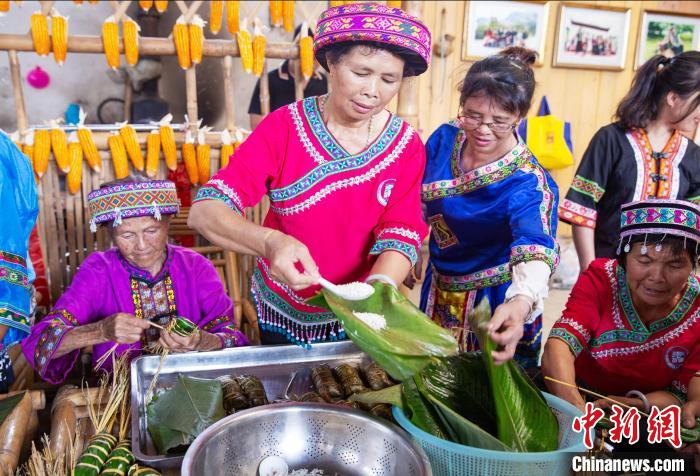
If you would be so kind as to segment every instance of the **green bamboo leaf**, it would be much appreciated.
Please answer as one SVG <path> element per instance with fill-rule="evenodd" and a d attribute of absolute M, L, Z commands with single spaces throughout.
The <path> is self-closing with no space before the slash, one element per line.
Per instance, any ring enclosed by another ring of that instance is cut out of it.
<path fill-rule="evenodd" d="M 349 399 L 349 401 L 363 403 L 371 405 L 383 403 L 390 404 L 403 409 L 403 405 L 401 393 L 401 385 L 397 384 L 380 390 L 353 394 Z"/>
<path fill-rule="evenodd" d="M 439 438 L 449 440 L 447 433 L 440 422 L 440 418 L 433 406 L 422 397 L 413 379 L 407 379 L 402 384 L 402 394 L 406 415 L 414 425 L 430 434 Z"/>
<path fill-rule="evenodd" d="M 527 452 L 539 452 L 556 450 L 558 446 L 558 421 L 539 390 L 534 385 L 517 364 L 511 360 L 500 366 L 495 365 L 492 356 L 495 345 L 484 328 L 492 316 L 488 300 L 484 298 L 481 302 L 469 315 L 469 321 L 483 350 L 484 361 L 491 386 L 497 424 L 497 433 L 498 439 L 516 451 Z"/>
<path fill-rule="evenodd" d="M 376 281 L 373 285 L 375 292 L 368 299 L 360 301 L 348 301 L 340 298 L 329 291 L 323 290 L 323 294 L 310 299 L 309 304 L 326 306 L 333 311 L 342 324 L 349 338 L 395 379 L 401 381 L 410 377 L 430 363 L 437 357 L 453 355 L 458 352 L 458 346 L 451 333 L 433 322 L 393 287 Z M 386 327 L 376 331 L 354 315 L 353 312 L 368 312 L 383 315 L 386 321 Z"/>
<path fill-rule="evenodd" d="M 22 392 L 7 398 L 0 400 L 0 426 L 11 413 L 24 396 L 26 392 Z"/>

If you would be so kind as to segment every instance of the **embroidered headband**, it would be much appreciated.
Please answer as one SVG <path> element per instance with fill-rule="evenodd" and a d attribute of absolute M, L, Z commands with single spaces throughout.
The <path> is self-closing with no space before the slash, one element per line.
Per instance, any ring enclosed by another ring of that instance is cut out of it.
<path fill-rule="evenodd" d="M 366 3 L 354 3 L 326 9 L 319 18 L 316 33 L 314 37 L 314 51 L 317 61 L 328 71 L 325 54 L 329 46 L 340 43 L 360 41 L 369 41 L 393 45 L 407 51 L 403 58 L 413 69 L 410 74 L 419 75 L 426 71 L 430 62 L 431 52 L 431 33 L 421 21 L 398 8 L 392 8 L 382 4 Z"/>
<path fill-rule="evenodd" d="M 694 241 L 696 245 L 700 244 L 700 206 L 690 202 L 679 200 L 647 200 L 627 203 L 621 207 L 620 244 L 617 251 L 620 254 L 622 242 L 628 236 L 628 242 L 625 246 L 625 252 L 629 252 L 629 243 L 634 235 L 647 235 L 651 234 L 666 235 L 682 237 L 686 240 Z M 641 254 L 646 254 L 646 240 Z"/>
<path fill-rule="evenodd" d="M 153 216 L 156 220 L 160 220 L 162 215 L 178 213 L 179 203 L 176 192 L 176 187 L 174 183 L 166 180 L 152 180 L 154 181 L 121 183 L 101 188 L 88 193 L 88 205 L 91 216 L 90 227 L 92 232 L 96 232 L 96 224 L 112 221 L 114 227 L 118 226 L 124 218 L 129 218 L 145 216 Z"/>

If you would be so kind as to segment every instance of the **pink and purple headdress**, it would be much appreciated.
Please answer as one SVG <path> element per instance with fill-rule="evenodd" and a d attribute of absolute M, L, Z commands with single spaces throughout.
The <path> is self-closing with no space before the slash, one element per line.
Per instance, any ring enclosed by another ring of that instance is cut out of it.
<path fill-rule="evenodd" d="M 88 204 L 91 217 L 90 224 L 91 230 L 95 233 L 97 224 L 111 221 L 115 227 L 122 223 L 122 219 L 136 217 L 151 216 L 160 221 L 162 215 L 175 214 L 179 211 L 179 205 L 175 183 L 165 180 L 155 180 L 151 181 L 120 183 L 101 188 L 90 192 L 88 196 Z"/>
<path fill-rule="evenodd" d="M 406 53 L 403 57 L 411 67 L 406 69 L 408 75 L 418 75 L 427 70 L 431 55 L 431 34 L 425 25 L 416 18 L 397 8 L 392 8 L 382 4 L 366 3 L 356 3 L 329 8 L 320 15 L 314 41 L 314 50 L 317 61 L 328 70 L 325 54 L 329 46 L 345 42 L 370 41 L 392 45 L 403 49 Z"/>
<path fill-rule="evenodd" d="M 700 206 L 688 201 L 678 200 L 646 200 L 627 203 L 621 206 L 620 245 L 617 250 L 620 254 L 624 239 L 627 238 L 627 245 L 625 245 L 625 252 L 629 252 L 629 245 L 634 235 L 645 235 L 645 243 L 642 254 L 646 254 L 646 235 L 678 236 L 695 243 L 696 247 L 700 244 Z"/>

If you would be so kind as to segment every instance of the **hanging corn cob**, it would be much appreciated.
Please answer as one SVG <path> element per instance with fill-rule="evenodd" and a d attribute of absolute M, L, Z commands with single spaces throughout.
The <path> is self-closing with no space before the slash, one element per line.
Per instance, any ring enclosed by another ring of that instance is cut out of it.
<path fill-rule="evenodd" d="M 144 158 L 136 132 L 132 126 L 122 123 L 124 124 L 120 124 L 119 133 L 123 140 L 125 148 L 129 158 L 136 169 L 140 171 L 144 171 Z"/>
<path fill-rule="evenodd" d="M 177 167 L 177 150 L 174 133 L 170 123 L 172 120 L 172 114 L 168 114 L 163 117 L 159 123 L 159 128 L 160 142 L 167 168 L 171 171 L 175 171 Z"/>
<path fill-rule="evenodd" d="M 94 142 L 92 131 L 84 126 L 86 115 L 82 107 L 79 112 L 79 118 L 77 134 L 85 159 L 92 170 L 98 173 L 101 171 L 102 160 Z"/>
<path fill-rule="evenodd" d="M 67 18 L 61 15 L 55 10 L 55 9 L 52 10 L 51 25 L 51 39 L 53 52 L 55 60 L 61 67 L 65 61 L 67 50 L 67 41 L 68 33 Z"/>
<path fill-rule="evenodd" d="M 188 177 L 192 185 L 197 185 L 199 182 L 199 178 L 196 154 L 193 134 L 188 130 L 185 136 L 185 141 L 182 145 L 182 156 Z"/>
<path fill-rule="evenodd" d="M 34 134 L 34 171 L 40 179 L 45 174 L 48 168 L 48 163 L 51 151 L 51 141 L 50 132 L 46 129 L 37 129 Z"/>
<path fill-rule="evenodd" d="M 205 183 L 210 179 L 211 169 L 210 146 L 206 142 L 206 134 L 210 129 L 209 127 L 205 127 L 199 130 L 196 149 L 196 154 L 198 173 L 198 178 L 201 184 Z"/>
<path fill-rule="evenodd" d="M 127 16 L 126 16 L 122 22 L 123 43 L 124 47 L 124 54 L 126 62 L 129 66 L 134 66 L 138 63 L 139 53 L 139 37 L 140 27 L 134 20 Z"/>
<path fill-rule="evenodd" d="M 274 27 L 278 27 L 283 25 L 283 8 L 281 0 L 269 0 L 269 6 L 270 24 Z"/>
<path fill-rule="evenodd" d="M 300 58 L 300 70 L 305 79 L 310 79 L 313 74 L 314 69 L 313 39 L 308 34 L 308 26 L 306 22 L 303 22 L 301 29 L 299 42 Z"/>
<path fill-rule="evenodd" d="M 341 0 L 340 1 L 336 0 L 330 0 L 329 2 L 329 6 L 332 7 L 340 6 L 345 4 L 347 2 L 345 2 Z"/>
<path fill-rule="evenodd" d="M 209 19 L 210 29 L 211 33 L 215 35 L 218 34 L 221 28 L 223 16 L 223 10 L 224 4 L 223 0 L 212 0 L 210 7 L 210 21 Z"/>
<path fill-rule="evenodd" d="M 220 151 L 220 169 L 222 169 L 228 165 L 231 155 L 233 155 L 234 149 L 230 133 L 228 129 L 224 129 L 221 134 L 221 141 L 222 143 Z"/>
<path fill-rule="evenodd" d="M 237 42 L 243 67 L 246 73 L 251 73 L 253 66 L 253 54 L 251 36 L 247 29 L 247 17 L 242 23 L 240 29 L 237 33 Z"/>
<path fill-rule="evenodd" d="M 33 130 L 30 130 L 25 133 L 24 139 L 24 143 L 21 148 L 22 152 L 28 157 L 33 168 L 34 162 L 34 134 Z"/>
<path fill-rule="evenodd" d="M 20 133 L 19 131 L 15 131 L 15 132 L 9 135 L 9 137 L 16 147 L 21 150 L 22 148 L 22 143 L 20 139 Z"/>
<path fill-rule="evenodd" d="M 88 3 L 92 5 L 99 3 L 99 0 L 88 0 Z"/>
<path fill-rule="evenodd" d="M 154 6 L 157 12 L 161 14 L 165 12 L 168 6 L 169 1 L 167 0 L 154 0 Z"/>
<path fill-rule="evenodd" d="M 114 168 L 115 178 L 119 179 L 127 177 L 129 175 L 126 151 L 123 139 L 117 132 L 113 132 L 108 139 L 108 144 L 110 151 Z"/>
<path fill-rule="evenodd" d="M 191 60 L 192 64 L 200 64 L 202 59 L 203 39 L 204 41 L 203 28 L 206 22 L 198 15 L 194 15 L 189 25 L 189 45 Z"/>
<path fill-rule="evenodd" d="M 52 152 L 58 168 L 61 172 L 66 173 L 70 170 L 70 160 L 68 153 L 67 141 L 65 131 L 58 125 L 57 121 L 50 121 L 50 139 Z"/>
<path fill-rule="evenodd" d="M 226 8 L 226 16 L 227 28 L 230 34 L 235 35 L 239 30 L 239 16 L 240 6 L 238 0 L 226 0 L 225 4 Z"/>
<path fill-rule="evenodd" d="M 153 0 L 139 0 L 139 5 L 142 10 L 147 11 L 153 6 Z"/>
<path fill-rule="evenodd" d="M 5 13 L 9 11 L 10 7 L 10 1 L 8 0 L 4 0 L 0 1 L 0 13 Z"/>
<path fill-rule="evenodd" d="M 47 18 L 39 10 L 31 15 L 30 21 L 32 38 L 35 51 L 39 56 L 45 56 L 49 54 L 50 50 L 50 42 L 48 24 Z"/>
<path fill-rule="evenodd" d="M 258 77 L 260 77 L 264 68 L 265 58 L 266 38 L 262 31 L 261 21 L 256 17 L 253 23 L 254 23 L 254 35 L 252 43 L 253 61 L 253 74 Z"/>
<path fill-rule="evenodd" d="M 177 20 L 175 25 L 174 25 L 172 34 L 176 49 L 179 64 L 182 69 L 188 69 L 191 65 L 191 60 L 189 38 L 189 30 L 187 25 L 183 16 L 180 16 Z"/>
<path fill-rule="evenodd" d="M 294 12 L 295 4 L 294 0 L 283 0 L 282 5 L 282 9 L 283 27 L 286 32 L 293 32 L 294 28 Z"/>
<path fill-rule="evenodd" d="M 147 136 L 146 172 L 149 177 L 154 178 L 157 173 L 161 144 L 161 137 L 159 132 L 153 129 Z"/>
<path fill-rule="evenodd" d="M 120 63 L 119 46 L 119 35 L 118 26 L 113 16 L 109 16 L 104 22 L 102 28 L 102 36 L 103 46 L 107 62 L 110 67 L 115 70 L 119 67 Z"/>
<path fill-rule="evenodd" d="M 82 175 L 82 170 L 83 152 L 77 136 L 77 132 L 72 132 L 69 137 L 68 142 L 68 153 L 70 161 L 69 165 L 70 169 L 67 175 L 66 180 L 69 193 L 75 194 L 80 190 L 80 186 Z"/>
<path fill-rule="evenodd" d="M 77 5 L 82 6 L 82 4 L 85 2 L 82 0 L 73 0 L 73 3 Z"/>
<path fill-rule="evenodd" d="M 400 0 L 387 0 L 386 4 L 387 4 L 388 7 L 393 8 L 401 8 L 402 6 L 402 1 Z"/>

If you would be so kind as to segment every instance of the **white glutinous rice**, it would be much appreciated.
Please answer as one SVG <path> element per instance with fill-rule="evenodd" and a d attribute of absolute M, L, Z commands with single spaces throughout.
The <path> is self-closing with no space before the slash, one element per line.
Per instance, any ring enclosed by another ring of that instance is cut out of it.
<path fill-rule="evenodd" d="M 386 326 L 386 320 L 383 315 L 367 312 L 357 312 L 353 311 L 353 315 L 368 325 L 374 330 L 383 330 Z"/>
<path fill-rule="evenodd" d="M 346 299 L 354 300 L 363 299 L 369 297 L 374 292 L 374 288 L 369 284 L 362 282 L 352 282 L 346 284 L 338 285 L 339 290 Z"/>

